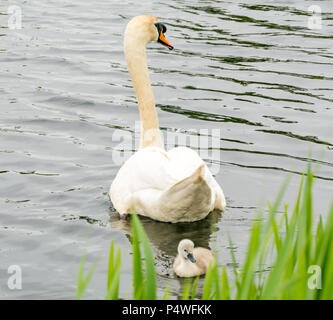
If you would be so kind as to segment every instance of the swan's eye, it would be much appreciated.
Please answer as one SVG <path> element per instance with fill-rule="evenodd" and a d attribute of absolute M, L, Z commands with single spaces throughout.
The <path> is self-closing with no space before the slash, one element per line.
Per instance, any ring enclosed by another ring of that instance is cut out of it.
<path fill-rule="evenodd" d="M 187 252 L 187 249 L 184 249 L 184 252 Z"/>
<path fill-rule="evenodd" d="M 161 30 L 163 34 L 165 34 L 167 30 L 166 26 L 164 24 L 160 23 L 156 23 L 154 24 L 158 30 L 158 33 L 161 34 Z"/>
<path fill-rule="evenodd" d="M 167 47 L 171 50 L 175 47 L 165 38 L 164 34 L 165 34 L 167 30 L 166 26 L 160 23 L 156 23 L 154 24 L 157 29 L 158 33 L 158 37 L 157 41 Z"/>

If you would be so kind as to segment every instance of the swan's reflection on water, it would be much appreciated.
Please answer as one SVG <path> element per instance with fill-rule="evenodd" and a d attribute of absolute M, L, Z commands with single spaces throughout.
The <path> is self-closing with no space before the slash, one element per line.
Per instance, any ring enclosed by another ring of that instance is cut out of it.
<path fill-rule="evenodd" d="M 170 292 L 178 296 L 181 295 L 181 290 L 184 279 L 178 277 L 174 274 L 172 266 L 177 253 L 178 242 L 185 238 L 191 239 L 198 247 L 211 248 L 210 241 L 212 233 L 219 231 L 218 224 L 222 216 L 220 211 L 213 211 L 204 219 L 196 222 L 180 223 L 168 223 L 155 221 L 149 218 L 139 216 L 140 220 L 149 239 L 155 258 L 155 265 L 156 267 L 158 287 L 164 289 L 168 283 L 170 286 Z M 131 232 L 130 219 L 120 219 L 118 213 L 111 209 L 110 212 L 110 224 L 111 228 L 123 231 L 130 242 Z M 170 283 L 170 279 L 178 279 L 177 284 Z M 201 291 L 202 284 L 200 280 L 197 291 Z"/>

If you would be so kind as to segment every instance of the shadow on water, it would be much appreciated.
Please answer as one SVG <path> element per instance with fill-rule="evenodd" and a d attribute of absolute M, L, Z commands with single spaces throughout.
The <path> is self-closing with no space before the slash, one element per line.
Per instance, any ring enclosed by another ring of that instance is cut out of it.
<path fill-rule="evenodd" d="M 186 223 L 171 223 L 159 222 L 146 217 L 140 216 L 140 220 L 155 251 L 162 255 L 166 255 L 171 257 L 175 257 L 177 253 L 178 242 L 185 238 L 193 240 L 196 246 L 200 246 L 209 248 L 210 238 L 213 232 L 219 231 L 217 224 L 221 219 L 221 213 L 217 211 L 213 211 L 204 219 L 196 222 Z M 114 210 L 113 208 L 110 208 L 110 219 L 109 221 L 111 228 L 123 231 L 130 241 L 131 230 L 130 223 L 130 219 L 120 219 L 118 214 Z"/>
<path fill-rule="evenodd" d="M 220 114 L 214 114 L 201 111 L 196 111 L 182 108 L 178 106 L 168 105 L 157 105 L 160 109 L 164 111 L 187 116 L 189 118 L 204 120 L 208 121 L 221 122 L 231 122 L 244 124 L 254 126 L 262 126 L 262 124 L 260 123 L 255 123 L 245 119 L 228 116 L 227 116 Z"/>

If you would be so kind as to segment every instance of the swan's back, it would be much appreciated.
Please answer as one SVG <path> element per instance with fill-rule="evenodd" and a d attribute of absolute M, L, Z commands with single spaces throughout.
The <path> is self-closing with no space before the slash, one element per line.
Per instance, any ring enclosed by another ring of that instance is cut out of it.
<path fill-rule="evenodd" d="M 110 188 L 110 197 L 117 211 L 121 214 L 129 214 L 132 206 L 138 214 L 144 215 L 160 221 L 176 222 L 193 221 L 199 220 L 208 215 L 208 213 L 214 209 L 219 190 L 215 190 L 218 185 L 206 166 L 203 161 L 196 152 L 188 148 L 183 147 L 179 147 L 172 149 L 168 152 L 162 149 L 155 147 L 148 147 L 140 150 L 128 159 L 120 169 Z"/>

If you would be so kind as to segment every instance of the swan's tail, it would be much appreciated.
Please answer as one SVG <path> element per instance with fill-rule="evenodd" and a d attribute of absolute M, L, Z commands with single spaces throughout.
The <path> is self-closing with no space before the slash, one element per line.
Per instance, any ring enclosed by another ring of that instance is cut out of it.
<path fill-rule="evenodd" d="M 183 221 L 193 221 L 203 219 L 211 211 L 212 195 L 212 191 L 205 179 L 205 165 L 202 164 L 188 177 L 178 182 L 161 195 L 161 210 L 167 212 L 170 217 L 174 217 L 174 220 Z"/>

